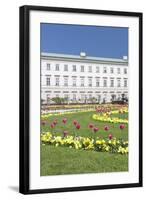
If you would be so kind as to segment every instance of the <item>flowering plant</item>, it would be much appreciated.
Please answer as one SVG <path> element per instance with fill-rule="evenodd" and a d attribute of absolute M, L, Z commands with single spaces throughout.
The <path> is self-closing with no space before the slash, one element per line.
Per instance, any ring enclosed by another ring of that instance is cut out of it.
<path fill-rule="evenodd" d="M 119 114 L 119 110 L 114 110 L 109 112 L 104 113 L 101 115 L 97 114 L 93 114 L 92 118 L 95 120 L 100 121 L 113 123 L 117 124 L 116 123 L 128 124 L 128 119 L 126 119 L 115 117 L 109 117 L 114 114 Z M 122 109 L 124 110 L 120 110 L 120 113 L 128 113 L 128 109 L 126 108 Z"/>
<path fill-rule="evenodd" d="M 87 137 L 71 136 L 69 136 L 67 131 L 64 131 L 64 135 L 63 137 L 59 136 L 53 136 L 50 132 L 42 133 L 41 136 L 41 140 L 43 145 L 53 145 L 57 147 L 60 146 L 60 147 L 62 146 L 76 149 L 91 150 L 97 151 L 100 152 L 106 152 L 123 154 L 127 154 L 128 152 L 128 141 L 125 141 L 121 139 L 117 139 L 115 138 L 111 135 L 109 135 L 109 138 L 102 139 L 98 137 L 95 138 L 95 139 Z"/>

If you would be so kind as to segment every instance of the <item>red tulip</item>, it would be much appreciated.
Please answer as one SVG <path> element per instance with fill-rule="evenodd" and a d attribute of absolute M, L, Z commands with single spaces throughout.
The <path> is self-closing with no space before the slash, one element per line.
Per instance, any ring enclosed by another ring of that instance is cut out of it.
<path fill-rule="evenodd" d="M 54 127 L 57 123 L 57 120 L 55 120 L 53 121 Z"/>
<path fill-rule="evenodd" d="M 94 132 L 100 131 L 99 130 L 99 128 L 97 127 L 95 127 L 93 128 Z"/>
<path fill-rule="evenodd" d="M 111 134 L 109 134 L 108 138 L 111 140 L 113 137 L 113 135 Z"/>
<path fill-rule="evenodd" d="M 47 124 L 45 123 L 47 122 L 43 121 L 40 123 L 44 126 Z"/>
<path fill-rule="evenodd" d="M 104 128 L 105 131 L 108 131 L 109 129 L 108 125 L 107 127 L 106 125 Z"/>
<path fill-rule="evenodd" d="M 75 126 L 79 123 L 75 120 L 74 119 L 73 123 Z"/>
<path fill-rule="evenodd" d="M 68 134 L 68 131 L 64 131 L 63 134 L 65 138 Z"/>
<path fill-rule="evenodd" d="M 77 124 L 76 127 L 78 129 L 80 129 L 81 125 L 80 127 L 80 124 Z"/>
<path fill-rule="evenodd" d="M 119 126 L 121 130 L 125 128 L 125 126 L 126 125 L 122 124 Z"/>
<path fill-rule="evenodd" d="M 88 128 L 89 127 L 91 129 L 95 126 L 93 124 L 89 124 Z"/>
<path fill-rule="evenodd" d="M 67 121 L 67 120 L 65 117 L 62 121 L 65 125 Z"/>
<path fill-rule="evenodd" d="M 53 123 L 49 126 L 52 128 L 56 127 L 55 126 Z"/>

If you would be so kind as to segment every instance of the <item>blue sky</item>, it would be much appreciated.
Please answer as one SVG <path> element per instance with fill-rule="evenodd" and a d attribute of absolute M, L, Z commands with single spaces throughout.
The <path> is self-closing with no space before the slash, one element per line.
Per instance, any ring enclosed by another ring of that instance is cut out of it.
<path fill-rule="evenodd" d="M 56 53 L 68 54 L 79 55 L 81 51 L 82 52 L 87 52 L 85 53 L 89 56 L 104 57 L 111 58 L 121 58 L 124 56 L 128 56 L 128 28 L 112 27 L 87 26 L 79 25 L 75 25 L 53 24 L 41 24 L 41 52 Z"/>

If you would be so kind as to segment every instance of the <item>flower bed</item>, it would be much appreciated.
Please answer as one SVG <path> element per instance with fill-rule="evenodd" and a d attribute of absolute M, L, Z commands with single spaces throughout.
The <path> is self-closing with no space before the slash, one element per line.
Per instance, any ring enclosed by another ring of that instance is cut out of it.
<path fill-rule="evenodd" d="M 77 113 L 84 113 L 93 111 L 96 109 L 90 108 L 92 109 L 84 110 L 76 110 L 69 112 L 67 112 L 63 113 L 65 112 L 55 113 L 50 113 L 41 115 L 41 120 L 45 120 L 52 116 L 60 116 L 65 114 L 66 115 Z"/>
<path fill-rule="evenodd" d="M 125 109 L 115 110 L 109 112 L 103 113 L 101 113 L 97 111 L 99 113 L 97 114 L 93 114 L 92 118 L 95 120 L 104 122 L 117 123 L 121 123 L 128 124 L 128 119 L 126 119 L 115 117 L 111 117 L 111 115 L 116 114 L 121 114 L 128 113 L 128 109 L 126 107 Z"/>
<path fill-rule="evenodd" d="M 106 152 L 124 154 L 128 154 L 128 141 L 125 141 L 121 139 L 118 139 L 114 138 L 110 135 L 108 136 L 110 137 L 105 139 L 97 137 L 93 139 L 93 138 L 86 137 L 82 137 L 78 136 L 79 137 L 73 136 L 69 136 L 64 134 L 64 136 L 55 136 L 49 132 L 47 132 L 41 134 L 41 139 L 42 145 L 53 145 L 56 147 L 61 146 L 70 148 L 88 150 L 92 150 L 100 152 Z"/>

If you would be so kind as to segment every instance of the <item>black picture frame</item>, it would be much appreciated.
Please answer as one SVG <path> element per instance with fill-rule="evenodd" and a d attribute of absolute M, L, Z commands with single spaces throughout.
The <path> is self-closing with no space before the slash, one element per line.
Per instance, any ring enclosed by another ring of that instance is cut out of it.
<path fill-rule="evenodd" d="M 143 182 L 142 169 L 142 146 L 143 142 L 142 137 L 142 20 L 143 18 L 142 13 L 134 12 L 113 11 L 101 10 L 79 9 L 71 8 L 55 7 L 33 6 L 21 6 L 20 9 L 20 25 L 19 23 L 20 31 L 20 89 L 20 132 L 19 136 L 20 140 L 19 150 L 20 160 L 19 165 L 20 163 L 19 185 L 19 189 L 20 193 L 25 194 L 47 193 L 58 192 L 77 191 L 90 190 L 109 189 L 120 188 L 141 187 Z M 29 179 L 30 175 L 29 170 L 29 161 L 30 157 L 29 154 L 30 150 L 29 143 L 29 110 L 30 112 L 29 95 L 30 91 L 29 86 L 30 81 L 29 78 L 29 58 L 30 60 L 29 53 L 29 44 L 30 40 L 29 35 L 29 24 L 30 12 L 31 10 L 51 12 L 54 11 L 58 12 L 77 13 L 92 14 L 99 15 L 97 14 L 105 15 L 120 16 L 139 17 L 139 182 L 135 183 L 111 185 L 105 185 L 73 187 L 63 188 L 39 189 L 31 190 L 29 187 Z"/>

